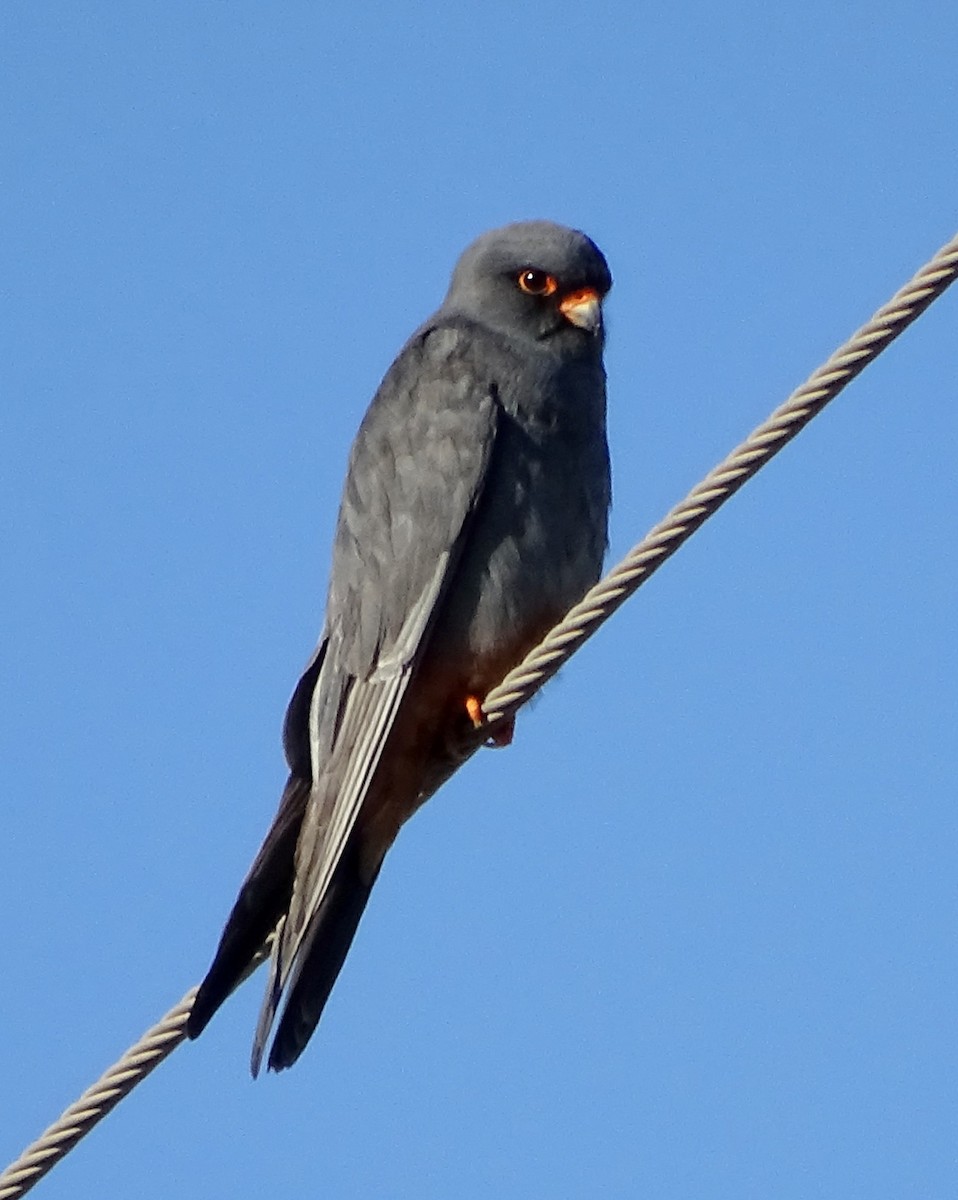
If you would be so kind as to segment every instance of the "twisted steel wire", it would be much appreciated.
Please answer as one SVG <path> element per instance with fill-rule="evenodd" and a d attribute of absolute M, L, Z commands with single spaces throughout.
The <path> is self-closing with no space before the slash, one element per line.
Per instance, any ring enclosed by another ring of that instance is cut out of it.
<path fill-rule="evenodd" d="M 936 255 L 798 389 L 718 465 L 603 578 L 485 698 L 483 709 L 487 725 L 473 741 L 463 746 L 458 766 L 476 750 L 484 734 L 527 702 L 622 603 L 718 509 L 939 296 L 958 277 L 958 233 Z M 0 1175 L 0 1200 L 18 1200 L 141 1081 L 181 1043 L 196 991 L 194 987 Z M 434 791 L 453 771 L 448 770 L 428 782 L 427 793 Z M 268 945 L 251 965 L 245 979 L 268 954 Z"/>
<path fill-rule="evenodd" d="M 152 1027 L 112 1066 L 90 1087 L 32 1144 L 0 1176 L 0 1200 L 13 1200 L 24 1195 L 139 1083 L 177 1047 L 185 1036 L 185 1025 L 197 990 L 194 986 L 157 1024 Z"/>
<path fill-rule="evenodd" d="M 485 698 L 482 709 L 490 725 L 505 719 L 530 699 L 621 604 L 690 537 L 695 530 L 751 478 L 953 282 L 958 272 L 958 233 L 934 257 L 800 387 L 720 463 L 633 548 L 618 565 L 599 581 L 519 664 Z"/>
<path fill-rule="evenodd" d="M 186 1024 L 198 989 L 195 985 L 113 1065 L 75 1101 L 12 1163 L 0 1174 L 0 1200 L 16 1200 L 24 1195 L 46 1174 L 128 1094 L 177 1048 L 186 1036 Z M 271 940 L 264 945 L 240 980 L 237 987 L 269 956 Z"/>

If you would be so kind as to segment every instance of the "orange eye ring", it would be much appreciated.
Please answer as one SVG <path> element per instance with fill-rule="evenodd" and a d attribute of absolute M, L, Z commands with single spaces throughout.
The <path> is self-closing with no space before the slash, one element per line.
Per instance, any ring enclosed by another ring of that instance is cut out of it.
<path fill-rule="evenodd" d="M 534 268 L 527 268 L 520 272 L 517 278 L 517 282 L 520 289 L 527 294 L 540 297 L 552 295 L 557 289 L 558 285 L 556 279 L 543 270 Z"/>

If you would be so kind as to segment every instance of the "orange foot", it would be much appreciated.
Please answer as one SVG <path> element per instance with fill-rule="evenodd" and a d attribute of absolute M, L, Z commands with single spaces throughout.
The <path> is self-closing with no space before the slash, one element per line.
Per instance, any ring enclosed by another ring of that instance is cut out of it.
<path fill-rule="evenodd" d="M 511 744 L 514 736 L 515 718 L 511 716 L 495 726 L 485 745 L 497 748 L 502 748 Z M 474 728 L 478 729 L 482 727 L 485 722 L 481 701 L 475 695 L 468 695 L 465 701 L 465 708 Z"/>

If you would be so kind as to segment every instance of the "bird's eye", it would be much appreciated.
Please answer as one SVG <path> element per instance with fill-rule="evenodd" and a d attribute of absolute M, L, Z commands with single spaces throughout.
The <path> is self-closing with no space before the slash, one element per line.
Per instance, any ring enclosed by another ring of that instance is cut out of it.
<path fill-rule="evenodd" d="M 517 282 L 520 289 L 527 294 L 538 296 L 548 296 L 555 292 L 558 286 L 555 278 L 543 270 L 532 268 L 525 269 L 519 274 Z"/>

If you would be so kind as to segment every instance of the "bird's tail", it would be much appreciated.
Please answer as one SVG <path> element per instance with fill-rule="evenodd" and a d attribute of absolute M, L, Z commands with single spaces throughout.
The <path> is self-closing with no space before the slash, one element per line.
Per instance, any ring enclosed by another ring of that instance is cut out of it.
<path fill-rule="evenodd" d="M 229 917 L 211 966 L 197 993 L 186 1026 L 187 1036 L 194 1039 L 201 1033 L 217 1010 L 242 979 L 289 904 L 293 886 L 295 849 L 310 791 L 309 780 L 291 774 L 283 792 L 277 814 L 264 842 L 243 884 Z"/>
<path fill-rule="evenodd" d="M 315 1029 L 353 941 L 376 877 L 364 883 L 360 873 L 359 840 L 354 833 L 347 843 L 297 956 L 284 1009 L 270 1050 L 268 1067 L 276 1072 L 291 1066 L 299 1057 Z M 275 986 L 275 960 L 274 971 L 264 1002 L 253 1045 L 251 1064 L 253 1075 L 258 1073 L 265 1045 L 280 996 Z"/>

